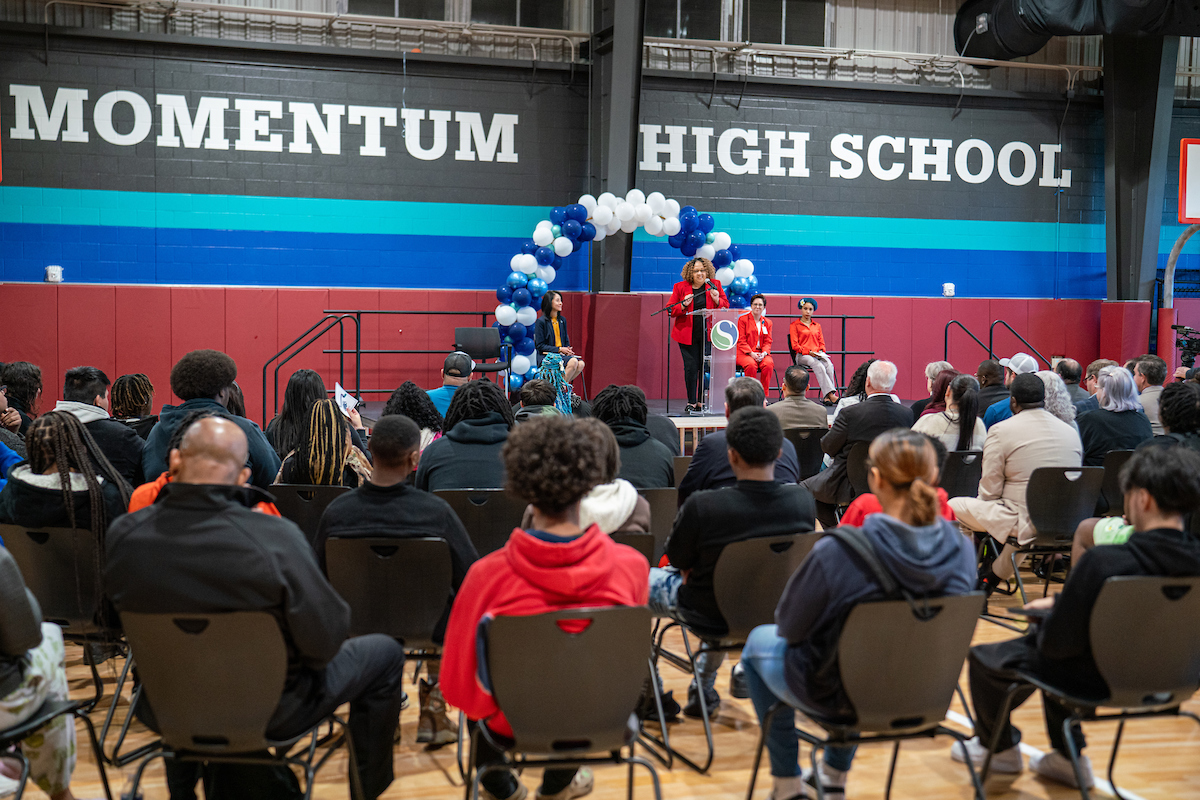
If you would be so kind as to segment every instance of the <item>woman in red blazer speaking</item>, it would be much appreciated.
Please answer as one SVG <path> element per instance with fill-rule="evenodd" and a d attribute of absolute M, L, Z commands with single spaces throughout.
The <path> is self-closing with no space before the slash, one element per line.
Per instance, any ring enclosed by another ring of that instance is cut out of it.
<path fill-rule="evenodd" d="M 769 392 L 769 379 L 775 369 L 771 354 L 772 336 L 772 321 L 765 316 L 765 297 L 761 294 L 755 294 L 751 299 L 749 314 L 744 314 L 738 318 L 737 366 L 743 370 L 745 376 L 758 379 L 762 384 L 765 392 Z"/>
<path fill-rule="evenodd" d="M 707 258 L 697 257 L 688 261 L 684 266 L 681 274 L 682 280 L 674 285 L 670 301 L 673 324 L 671 338 L 679 344 L 683 362 L 688 401 L 685 413 L 698 413 L 703 407 L 698 400 L 702 395 L 703 363 L 704 355 L 710 349 L 705 321 L 702 315 L 687 316 L 691 311 L 708 308 L 729 308 L 729 303 L 719 281 L 715 281 L 715 268 Z"/>

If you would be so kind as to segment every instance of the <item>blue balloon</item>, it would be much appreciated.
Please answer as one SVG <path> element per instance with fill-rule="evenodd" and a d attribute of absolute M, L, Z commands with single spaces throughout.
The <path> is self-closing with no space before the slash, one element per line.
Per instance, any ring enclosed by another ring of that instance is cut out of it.
<path fill-rule="evenodd" d="M 732 245 L 727 249 L 733 261 L 739 260 L 742 257 L 739 245 Z"/>
<path fill-rule="evenodd" d="M 684 232 L 680 231 L 681 232 L 668 237 L 668 243 L 673 247 L 677 249 L 681 248 L 685 243 L 686 239 L 686 235 Z"/>
<path fill-rule="evenodd" d="M 704 245 L 704 234 L 698 230 L 694 230 L 687 234 L 687 243 L 697 249 Z"/>
<path fill-rule="evenodd" d="M 525 356 L 531 356 L 535 350 L 535 343 L 533 339 L 528 336 L 517 342 L 515 346 L 515 350 L 517 354 Z"/>
<path fill-rule="evenodd" d="M 519 391 L 525 382 L 525 378 L 523 375 L 513 374 L 509 374 L 508 379 L 508 388 L 510 392 L 515 392 Z"/>
<path fill-rule="evenodd" d="M 553 262 L 549 265 L 554 267 L 556 270 L 561 268 L 562 264 L 562 256 L 555 255 Z"/>
<path fill-rule="evenodd" d="M 528 279 L 524 273 L 514 271 L 507 277 L 506 282 L 507 287 L 515 290 L 526 286 Z"/>
<path fill-rule="evenodd" d="M 539 246 L 535 242 L 531 240 L 527 240 L 522 246 L 522 254 L 534 254 Z"/>
<path fill-rule="evenodd" d="M 741 295 L 731 295 L 729 298 L 730 307 L 738 309 L 745 308 L 748 306 L 748 302 L 745 296 Z"/>
<path fill-rule="evenodd" d="M 736 295 L 745 295 L 748 285 L 747 279 L 743 277 L 736 277 L 731 283 L 729 287 L 729 293 Z"/>
<path fill-rule="evenodd" d="M 729 265 L 732 261 L 732 257 L 728 250 L 718 250 L 715 254 L 712 260 L 713 265 L 718 268 Z"/>
<path fill-rule="evenodd" d="M 515 343 L 526 337 L 529 332 L 528 328 L 519 322 L 517 322 L 510 326 L 506 336 Z"/>
<path fill-rule="evenodd" d="M 548 286 L 544 280 L 534 277 L 528 283 L 526 288 L 527 288 L 535 299 L 539 299 L 545 294 L 548 289 Z"/>
<path fill-rule="evenodd" d="M 556 225 L 560 224 L 567 218 L 566 209 L 562 207 L 554 207 L 549 214 L 549 220 Z"/>
<path fill-rule="evenodd" d="M 758 292 L 759 283 L 757 276 L 751 275 L 745 279 L 747 282 L 747 290 L 746 292 L 747 296 L 752 296 Z"/>
<path fill-rule="evenodd" d="M 567 219 L 577 221 L 581 223 L 587 220 L 588 216 L 587 208 L 581 204 L 576 203 L 567 206 L 565 210 Z"/>
<path fill-rule="evenodd" d="M 519 288 L 513 291 L 512 300 L 517 306 L 522 307 L 530 305 L 532 301 L 532 295 L 527 288 Z M 514 327 L 520 323 L 514 323 L 514 326 L 509 327 Z"/>
<path fill-rule="evenodd" d="M 496 322 L 495 326 L 498 330 L 500 336 L 502 340 L 508 335 L 509 326 L 504 326 Z"/>
<path fill-rule="evenodd" d="M 698 216 L 699 229 L 706 233 L 712 231 L 715 226 L 715 220 L 711 214 L 703 213 Z"/>
<path fill-rule="evenodd" d="M 580 222 L 574 219 L 568 219 L 562 226 L 563 234 L 570 239 L 575 240 L 579 238 L 582 231 L 582 226 Z"/>
<path fill-rule="evenodd" d="M 511 303 L 513 291 L 509 286 L 505 285 L 497 289 L 496 296 L 500 303 Z"/>
<path fill-rule="evenodd" d="M 596 229 L 593 223 L 589 222 L 583 222 L 581 228 L 581 233 L 579 238 L 582 240 L 590 241 L 594 240 L 596 233 Z"/>
<path fill-rule="evenodd" d="M 680 212 L 679 219 L 681 225 L 681 229 L 685 232 L 690 232 L 696 229 L 698 225 L 698 215 L 693 211 L 688 212 Z"/>
<path fill-rule="evenodd" d="M 583 244 L 582 240 L 572 240 L 572 253 L 577 252 L 582 248 Z"/>
<path fill-rule="evenodd" d="M 680 208 L 680 214 L 686 212 L 697 213 L 697 210 L 694 206 L 688 205 Z"/>
<path fill-rule="evenodd" d="M 689 242 L 685 242 L 680 249 L 682 254 L 687 257 L 690 258 L 695 256 L 697 251 L 696 247 L 692 246 Z"/>
<path fill-rule="evenodd" d="M 538 248 L 534 255 L 539 265 L 546 266 L 551 265 L 556 256 L 554 250 L 548 246 L 544 246 Z"/>
<path fill-rule="evenodd" d="M 491 327 L 496 328 L 498 329 L 502 327 L 500 323 L 498 321 L 494 321 L 491 325 Z"/>

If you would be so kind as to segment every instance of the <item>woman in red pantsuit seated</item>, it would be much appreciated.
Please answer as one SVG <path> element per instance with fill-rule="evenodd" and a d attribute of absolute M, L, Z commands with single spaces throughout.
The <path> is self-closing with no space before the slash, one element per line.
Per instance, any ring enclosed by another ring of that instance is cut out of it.
<path fill-rule="evenodd" d="M 761 294 L 756 294 L 751 298 L 750 309 L 751 313 L 740 316 L 737 323 L 738 337 L 736 362 L 738 367 L 743 370 L 745 376 L 758 379 L 762 384 L 765 392 L 769 392 L 769 381 L 774 369 L 774 363 L 771 355 L 772 335 L 772 321 L 765 316 L 765 297 Z"/>

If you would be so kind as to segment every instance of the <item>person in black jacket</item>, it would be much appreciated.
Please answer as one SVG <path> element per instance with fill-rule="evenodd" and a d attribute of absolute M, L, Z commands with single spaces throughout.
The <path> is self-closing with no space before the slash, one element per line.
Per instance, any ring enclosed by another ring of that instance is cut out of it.
<path fill-rule="evenodd" d="M 563 304 L 561 293 L 550 289 L 543 295 L 541 303 L 542 316 L 535 322 L 534 337 L 535 349 L 539 365 L 543 356 L 548 353 L 557 353 L 562 356 L 564 363 L 564 375 L 566 382 L 570 383 L 583 372 L 585 365 L 582 359 L 576 355 L 571 347 L 565 318 L 561 315 Z"/>
<path fill-rule="evenodd" d="M 621 468 L 617 477 L 627 480 L 637 489 L 666 488 L 675 486 L 674 465 L 674 453 L 660 441 L 652 437 L 646 425 L 648 413 L 645 395 L 637 386 L 623 386 L 609 385 L 596 395 L 592 405 L 593 415 L 609 426 L 616 438 L 620 449 Z"/>
<path fill-rule="evenodd" d="M 800 485 L 777 483 L 775 472 L 785 439 L 777 417 L 761 406 L 740 408 L 730 418 L 726 433 L 728 461 L 737 480 L 732 488 L 695 492 L 680 509 L 665 548 L 671 567 L 650 569 L 649 606 L 656 615 L 681 620 L 704 638 L 720 639 L 729 629 L 718 608 L 712 580 L 716 564 L 726 544 L 760 537 L 813 531 L 816 512 L 811 494 Z M 725 657 L 723 652 L 706 652 L 698 658 L 698 670 L 703 684 L 705 704 L 710 716 L 714 716 L 721 701 L 714 687 L 716 674 Z M 693 680 L 684 714 L 700 718 L 698 689 Z M 760 388 L 761 384 L 753 378 L 744 378 Z"/>
<path fill-rule="evenodd" d="M 970 686 L 977 734 L 964 748 L 956 743 L 951 753 L 957 761 L 969 757 L 980 765 L 998 725 L 1003 729 L 991 768 L 995 772 L 1019 773 L 1023 767 L 1020 749 L 1021 732 L 999 714 L 1005 693 L 1015 679 L 1014 669 L 1030 673 L 1081 696 L 1107 697 L 1108 688 L 1096 666 L 1089 641 L 1089 619 L 1104 581 L 1113 576 L 1200 576 L 1200 543 L 1183 530 L 1184 514 L 1200 505 L 1200 455 L 1188 448 L 1151 446 L 1136 451 L 1120 474 L 1126 515 L 1135 531 L 1124 544 L 1115 544 L 1089 549 L 1073 567 L 1061 593 L 1029 602 L 1027 608 L 1050 612 L 1036 630 L 1018 639 L 972 647 L 968 661 Z M 1041 776 L 1079 788 L 1068 756 L 1062 726 L 1070 711 L 1049 697 L 1043 696 L 1047 733 L 1053 750 L 1031 759 L 1031 767 Z M 1034 686 L 1028 685 L 1014 696 L 1013 710 L 1033 694 Z M 1081 755 L 1084 779 L 1090 788 L 1092 780 L 1091 760 Z M 1080 750 L 1086 745 L 1081 728 L 1075 725 L 1071 734 Z"/>
<path fill-rule="evenodd" d="M 154 387 L 147 375 L 143 373 L 135 373 L 119 376 L 111 387 L 110 398 L 110 412 L 113 418 L 133 429 L 143 440 L 147 439 L 159 416 L 152 414 Z"/>
<path fill-rule="evenodd" d="M 83 423 L 101 451 L 127 482 L 135 487 L 143 483 L 142 460 L 144 441 L 132 428 L 112 418 L 109 413 L 110 403 L 109 380 L 104 372 L 95 367 L 81 366 L 66 371 L 63 393 L 64 400 L 58 402 L 54 410 L 71 414 Z"/>
<path fill-rule="evenodd" d="M 866 400 L 842 410 L 821 443 L 823 451 L 834 458 L 829 468 L 802 482 L 813 493 L 817 506 L 817 518 L 825 529 L 836 527 L 836 509 L 839 504 L 851 502 L 853 495 L 847 472 L 848 454 L 853 445 L 859 442 L 870 442 L 882 432 L 898 427 L 911 427 L 914 420 L 910 409 L 894 401 L 889 395 L 895 383 L 897 372 L 896 365 L 892 362 L 877 360 L 869 367 L 865 384 Z"/>
<path fill-rule="evenodd" d="M 37 415 L 43 387 L 40 368 L 29 362 L 17 361 L 6 364 L 0 375 L 0 384 L 7 386 L 7 402 L 9 407 L 19 413 L 20 425 L 17 433 L 24 436 L 31 422 Z"/>
<path fill-rule="evenodd" d="M 730 462 L 725 431 L 719 430 L 705 435 L 695 450 L 692 460 L 678 488 L 678 503 L 681 507 L 692 493 L 701 490 L 716 489 L 733 485 L 737 480 Z M 728 420 L 735 411 L 745 407 L 764 408 L 765 393 L 758 379 L 742 377 L 732 380 L 725 389 L 725 415 Z M 781 454 L 775 465 L 774 478 L 778 483 L 797 483 L 799 479 L 798 457 L 793 444 L 784 438 Z"/>
<path fill-rule="evenodd" d="M 444 489 L 485 488 L 503 488 L 504 473 L 501 450 L 515 422 L 513 411 L 503 390 L 488 380 L 473 380 L 458 388 L 451 401 L 444 419 L 444 435 L 429 445 L 422 454 L 415 478 L 415 488 L 431 492 Z"/>
<path fill-rule="evenodd" d="M 1010 392 L 1004 381 L 1005 374 L 1004 369 L 996 360 L 988 359 L 981 362 L 977 370 L 976 377 L 980 385 L 978 399 L 981 412 L 985 410 L 1000 400 L 1006 398 Z"/>
<path fill-rule="evenodd" d="M 343 704 L 350 703 L 349 725 L 366 798 L 377 798 L 393 781 L 392 744 L 402 702 L 403 649 L 398 642 L 381 634 L 347 639 L 351 611 L 322 575 L 313 551 L 294 522 L 250 510 L 263 493 L 246 485 L 250 477 L 248 441 L 235 420 L 213 416 L 193 422 L 170 457 L 171 482 L 164 487 L 156 503 L 117 521 L 109 531 L 104 581 L 107 594 L 119 612 L 160 613 L 269 612 L 277 620 L 287 646 L 288 670 L 283 692 L 266 734 L 283 740 L 302 733 Z M 298 796 L 297 780 L 287 768 L 213 765 L 208 778 L 216 787 L 227 781 L 246 797 Z M 188 796 L 198 776 L 196 765 L 167 760 L 168 780 L 174 796 Z M 136 712 L 150 728 L 158 728 L 152 706 L 141 702 Z"/>
<path fill-rule="evenodd" d="M 1084 415 L 1077 420 L 1083 449 L 1083 466 L 1102 466 L 1107 453 L 1113 450 L 1132 450 L 1144 441 L 1151 439 L 1153 434 L 1150 420 L 1143 411 L 1133 377 L 1123 367 L 1111 366 L 1100 370 L 1096 397 L 1099 402 L 1099 408 Z"/>
<path fill-rule="evenodd" d="M 403 538 L 434 537 L 446 541 L 450 548 L 452 590 L 445 603 L 445 612 L 433 634 L 434 642 L 441 643 L 454 596 L 469 568 L 478 558 L 478 554 L 461 522 L 447 503 L 439 497 L 413 488 L 406 482 L 420 460 L 421 429 L 407 416 L 385 414 L 374 426 L 369 446 L 374 458 L 374 468 L 369 480 L 356 489 L 337 497 L 323 513 L 313 545 L 323 570 L 325 566 L 325 546 L 328 538 L 385 537 Z M 458 741 L 458 726 L 447 718 L 444 699 L 438 686 L 440 660 L 426 660 L 430 680 L 420 682 L 420 714 L 417 735 L 418 743 L 443 745 Z"/>

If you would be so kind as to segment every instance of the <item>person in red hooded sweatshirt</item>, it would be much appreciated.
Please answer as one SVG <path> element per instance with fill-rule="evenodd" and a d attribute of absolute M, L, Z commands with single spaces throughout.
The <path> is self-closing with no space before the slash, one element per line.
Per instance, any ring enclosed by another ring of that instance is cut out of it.
<path fill-rule="evenodd" d="M 477 647 L 480 624 L 500 615 L 530 615 L 572 608 L 620 605 L 635 606 L 647 603 L 649 564 L 635 549 L 616 543 L 594 523 L 584 531 L 579 527 L 580 500 L 605 478 L 606 442 L 594 428 L 564 416 L 549 415 L 530 420 L 512 430 L 502 451 L 508 491 L 533 505 L 532 523 L 527 531 L 516 527 L 505 546 L 472 564 L 454 601 L 445 636 L 440 680 L 445 700 L 462 710 L 470 720 L 485 720 L 490 729 L 503 738 L 513 733 L 490 690 L 485 664 L 479 662 Z M 594 785 L 590 769 L 546 769 L 537 800 L 569 800 L 589 793 Z M 494 771 L 483 778 L 483 796 L 491 800 L 523 800 L 529 792 L 510 771 Z M 480 738 L 476 746 L 476 765 L 500 762 L 502 755 Z"/>

